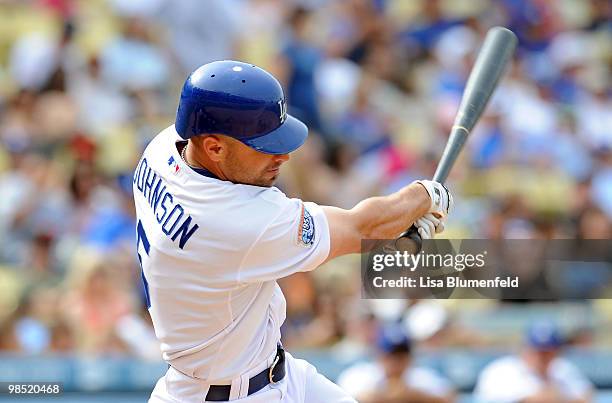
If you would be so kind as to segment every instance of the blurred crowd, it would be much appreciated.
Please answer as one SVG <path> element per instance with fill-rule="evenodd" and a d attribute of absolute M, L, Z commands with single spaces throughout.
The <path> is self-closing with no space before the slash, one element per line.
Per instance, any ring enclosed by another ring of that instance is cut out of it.
<path fill-rule="evenodd" d="M 457 203 L 444 235 L 451 238 L 610 239 L 612 232 L 612 3 L 606 0 L 418 0 L 206 0 L 0 0 L 0 317 L 0 350 L 36 354 L 62 352 L 125 354 L 159 360 L 159 352 L 143 300 L 135 248 L 131 174 L 146 143 L 173 122 L 180 88 L 188 72 L 209 61 L 232 58 L 254 63 L 272 72 L 284 84 L 290 111 L 309 125 L 310 139 L 289 161 L 278 186 L 291 197 L 348 208 L 367 196 L 392 192 L 416 179 L 431 177 L 448 135 L 468 74 L 488 28 L 503 24 L 516 33 L 520 41 L 516 57 L 448 181 Z M 340 351 L 367 351 L 378 323 L 395 310 L 359 299 L 359 257 L 349 256 L 314 272 L 297 274 L 281 281 L 288 302 L 288 318 L 283 330 L 289 348 L 335 346 Z M 406 329 L 426 347 L 479 346 L 496 343 L 470 327 L 448 329 L 453 303 L 416 309 L 408 302 L 397 310 L 397 317 L 419 316 Z M 497 303 L 483 300 L 476 309 L 489 309 Z M 501 345 L 517 341 L 502 338 Z"/>

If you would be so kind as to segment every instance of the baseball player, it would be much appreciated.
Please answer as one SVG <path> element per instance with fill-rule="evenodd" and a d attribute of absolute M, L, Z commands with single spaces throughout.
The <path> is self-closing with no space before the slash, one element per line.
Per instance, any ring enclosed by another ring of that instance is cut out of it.
<path fill-rule="evenodd" d="M 279 83 L 272 75 L 253 65 L 235 61 L 218 61 L 201 66 L 188 77 L 182 90 L 175 123 L 158 134 L 146 148 L 136 168 L 133 181 L 137 220 L 137 246 L 148 307 L 169 371 L 156 383 L 150 402 L 196 402 L 227 401 L 252 402 L 355 402 L 348 394 L 316 371 L 313 366 L 284 352 L 280 342 L 280 328 L 286 316 L 285 299 L 276 280 L 299 271 L 308 271 L 337 256 L 359 252 L 362 238 L 394 238 L 415 221 L 423 238 L 429 238 L 443 229 L 443 221 L 452 204 L 452 197 L 441 184 L 425 180 L 416 182 L 389 196 L 368 198 L 349 210 L 324 206 L 289 198 L 273 185 L 290 154 L 305 142 L 308 131 L 304 124 L 287 113 L 286 101 Z"/>

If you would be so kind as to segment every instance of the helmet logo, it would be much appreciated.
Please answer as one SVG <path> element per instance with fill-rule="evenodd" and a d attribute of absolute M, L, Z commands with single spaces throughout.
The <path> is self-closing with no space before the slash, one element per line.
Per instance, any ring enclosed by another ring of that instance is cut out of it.
<path fill-rule="evenodd" d="M 282 99 L 278 101 L 280 112 L 280 123 L 283 124 L 287 117 L 287 105 L 284 99 Z"/>

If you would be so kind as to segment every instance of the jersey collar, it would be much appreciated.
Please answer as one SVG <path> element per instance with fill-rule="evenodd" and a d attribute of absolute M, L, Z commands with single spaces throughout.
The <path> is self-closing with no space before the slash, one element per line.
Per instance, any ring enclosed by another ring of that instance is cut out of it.
<path fill-rule="evenodd" d="M 187 164 L 189 168 L 196 172 L 197 173 L 204 176 L 220 180 L 217 176 L 208 170 L 204 168 L 201 168 L 193 167 Z"/>

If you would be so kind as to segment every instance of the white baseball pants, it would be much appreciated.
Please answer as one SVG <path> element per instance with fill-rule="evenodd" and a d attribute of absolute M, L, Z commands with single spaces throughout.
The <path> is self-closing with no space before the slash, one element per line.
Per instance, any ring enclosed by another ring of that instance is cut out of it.
<path fill-rule="evenodd" d="M 306 361 L 292 357 L 289 353 L 285 352 L 286 374 L 282 381 L 275 384 L 270 384 L 250 396 L 245 396 L 248 389 L 248 379 L 261 371 L 269 364 L 263 363 L 262 368 L 256 368 L 233 381 L 230 396 L 231 402 L 242 403 L 272 403 L 276 402 L 289 403 L 358 403 L 351 396 L 324 376 L 318 373 L 315 367 Z M 189 377 L 170 367 L 165 375 L 159 379 L 149 400 L 150 403 L 202 403 L 206 402 L 205 398 L 209 385 L 203 381 Z"/>

